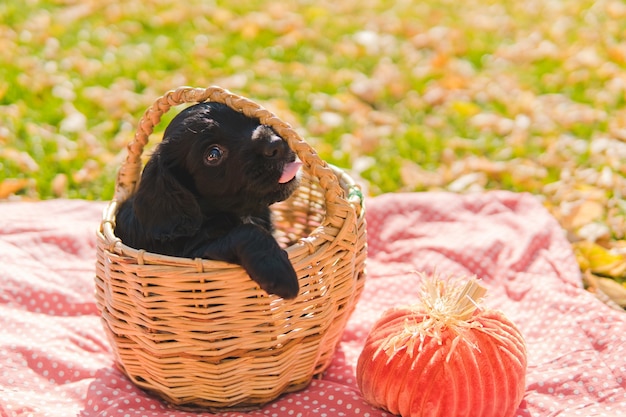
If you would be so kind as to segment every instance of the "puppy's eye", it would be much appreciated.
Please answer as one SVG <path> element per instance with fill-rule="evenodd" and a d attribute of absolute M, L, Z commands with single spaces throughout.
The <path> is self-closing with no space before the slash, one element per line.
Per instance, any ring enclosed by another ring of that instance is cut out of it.
<path fill-rule="evenodd" d="M 211 145 L 208 149 L 205 155 L 205 163 L 208 165 L 215 166 L 221 163 L 226 155 L 226 150 L 221 147 L 217 145 Z"/>

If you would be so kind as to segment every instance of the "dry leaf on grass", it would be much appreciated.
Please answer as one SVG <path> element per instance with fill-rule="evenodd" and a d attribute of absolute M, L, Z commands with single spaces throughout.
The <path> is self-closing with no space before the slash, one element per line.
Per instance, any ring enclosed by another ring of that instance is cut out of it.
<path fill-rule="evenodd" d="M 609 278 L 600 277 L 597 279 L 598 283 L 598 287 L 602 292 L 606 294 L 615 302 L 622 307 L 626 307 L 626 289 L 624 286 Z"/>
<path fill-rule="evenodd" d="M 34 187 L 34 180 L 30 179 L 20 179 L 11 178 L 3 180 L 0 184 L 0 199 L 5 199 L 25 189 L 30 187 Z"/>
<path fill-rule="evenodd" d="M 595 275 L 588 271 L 583 274 L 583 281 L 587 290 L 593 293 L 603 302 L 612 307 L 620 309 L 626 308 L 626 289 L 623 284 L 621 284 L 612 279 Z"/>

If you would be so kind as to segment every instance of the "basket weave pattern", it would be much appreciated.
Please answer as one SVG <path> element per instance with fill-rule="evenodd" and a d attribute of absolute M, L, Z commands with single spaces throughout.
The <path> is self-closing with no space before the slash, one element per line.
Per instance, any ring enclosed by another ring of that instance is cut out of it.
<path fill-rule="evenodd" d="M 143 115 L 134 139 L 128 146 L 128 155 L 118 174 L 115 195 L 105 210 L 97 236 L 96 297 L 104 327 L 120 367 L 134 383 L 178 406 L 199 406 L 212 410 L 234 407 L 240 409 L 260 406 L 284 393 L 302 389 L 328 366 L 346 323 L 360 295 L 365 279 L 364 267 L 366 255 L 365 215 L 361 196 L 352 180 L 340 170 L 326 164 L 292 128 L 267 110 L 249 100 L 217 87 L 203 89 L 182 87 L 162 95 Z M 153 129 L 172 106 L 203 101 L 219 102 L 271 126 L 293 149 L 303 163 L 301 185 L 288 200 L 272 206 L 277 239 L 286 250 L 299 278 L 300 292 L 295 300 L 287 301 L 262 291 L 240 266 L 217 261 L 166 256 L 127 247 L 114 235 L 115 215 L 118 204 L 133 194 L 141 175 L 143 150 Z"/>

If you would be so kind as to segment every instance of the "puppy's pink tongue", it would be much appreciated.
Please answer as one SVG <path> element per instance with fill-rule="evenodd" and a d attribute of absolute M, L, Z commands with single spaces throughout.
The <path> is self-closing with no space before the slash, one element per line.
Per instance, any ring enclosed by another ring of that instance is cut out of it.
<path fill-rule="evenodd" d="M 298 160 L 290 163 L 285 164 L 282 174 L 279 180 L 279 183 L 286 183 L 293 179 L 296 176 L 297 172 L 302 164 L 302 162 Z"/>

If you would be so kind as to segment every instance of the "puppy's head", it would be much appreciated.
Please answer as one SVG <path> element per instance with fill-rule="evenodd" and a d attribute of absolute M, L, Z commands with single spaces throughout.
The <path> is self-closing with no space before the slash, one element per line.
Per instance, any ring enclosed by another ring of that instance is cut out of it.
<path fill-rule="evenodd" d="M 285 200 L 298 186 L 296 174 L 300 164 L 286 142 L 269 127 L 260 124 L 259 120 L 247 117 L 225 105 L 217 103 L 199 103 L 182 111 L 173 119 L 164 132 L 164 138 L 157 151 L 163 167 L 169 170 L 181 184 L 199 198 L 203 210 L 231 211 L 244 215 L 250 215 L 275 202 Z"/>

